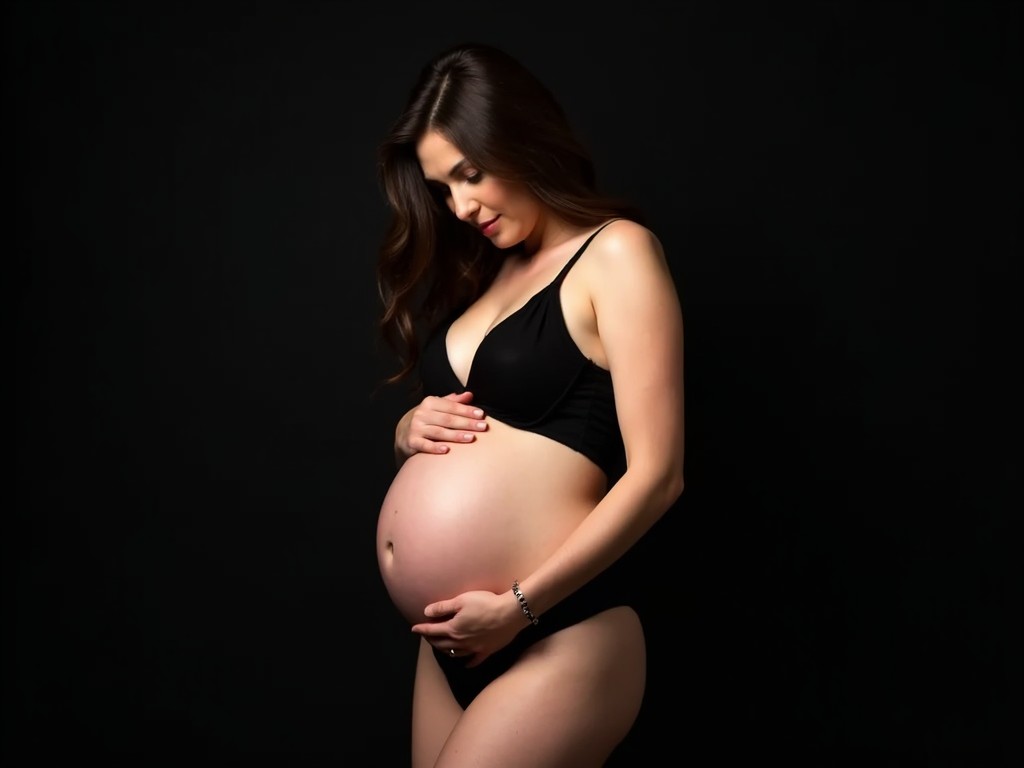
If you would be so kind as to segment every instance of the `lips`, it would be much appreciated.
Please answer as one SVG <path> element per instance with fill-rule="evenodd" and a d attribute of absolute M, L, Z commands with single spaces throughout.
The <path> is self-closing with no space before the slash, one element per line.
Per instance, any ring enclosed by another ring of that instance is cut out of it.
<path fill-rule="evenodd" d="M 500 215 L 489 220 L 482 222 L 478 225 L 482 233 L 486 236 L 493 232 L 494 228 L 500 217 Z"/>

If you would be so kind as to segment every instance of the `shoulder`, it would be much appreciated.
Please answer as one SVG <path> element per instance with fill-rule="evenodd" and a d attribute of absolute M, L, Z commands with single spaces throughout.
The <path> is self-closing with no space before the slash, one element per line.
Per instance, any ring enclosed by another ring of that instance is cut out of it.
<path fill-rule="evenodd" d="M 662 244 L 656 234 L 647 227 L 628 219 L 618 219 L 610 222 L 599 231 L 588 247 L 588 261 L 595 272 L 613 279 L 617 276 L 625 275 L 637 270 L 661 269 L 665 262 L 665 254 Z"/>

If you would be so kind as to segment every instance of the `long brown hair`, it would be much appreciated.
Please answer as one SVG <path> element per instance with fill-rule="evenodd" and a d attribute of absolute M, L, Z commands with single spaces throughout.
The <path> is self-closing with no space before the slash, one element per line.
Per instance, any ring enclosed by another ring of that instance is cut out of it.
<path fill-rule="evenodd" d="M 399 354 L 399 370 L 385 381 L 395 383 L 407 377 L 419 364 L 419 338 L 449 313 L 472 302 L 490 283 L 502 262 L 502 253 L 474 228 L 461 221 L 427 188 L 416 152 L 416 144 L 427 131 L 437 131 L 462 152 L 471 164 L 485 173 L 522 184 L 563 219 L 579 226 L 593 226 L 614 217 L 643 221 L 643 214 L 625 201 L 607 196 L 598 190 L 592 157 L 576 136 L 557 100 L 543 83 L 510 54 L 489 45 L 468 43 L 443 51 L 422 69 L 402 112 L 378 150 L 378 179 L 392 215 L 378 253 L 377 284 L 383 308 L 379 323 L 384 340 Z"/>

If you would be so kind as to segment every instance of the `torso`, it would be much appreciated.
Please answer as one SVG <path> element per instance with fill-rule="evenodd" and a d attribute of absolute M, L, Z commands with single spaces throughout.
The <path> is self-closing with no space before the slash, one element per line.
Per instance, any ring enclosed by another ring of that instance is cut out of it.
<path fill-rule="evenodd" d="M 417 454 L 406 460 L 387 493 L 378 518 L 377 549 L 382 579 L 397 608 L 410 623 L 422 621 L 424 605 L 476 588 L 502 593 L 546 559 L 594 507 L 607 488 L 608 476 L 594 461 L 564 443 L 531 430 L 513 427 L 488 413 L 489 429 L 470 444 L 452 445 L 448 455 Z M 567 255 L 522 284 L 528 287 L 509 302 L 509 284 L 499 284 L 442 333 L 443 367 L 448 379 L 436 387 L 474 385 L 472 368 L 483 338 L 535 298 L 562 269 Z M 582 367 L 597 365 L 590 359 L 596 343 L 592 313 L 581 289 L 561 288 L 554 305 L 564 314 L 568 343 L 576 354 Z M 585 235 L 568 244 L 570 257 L 586 239 Z"/>

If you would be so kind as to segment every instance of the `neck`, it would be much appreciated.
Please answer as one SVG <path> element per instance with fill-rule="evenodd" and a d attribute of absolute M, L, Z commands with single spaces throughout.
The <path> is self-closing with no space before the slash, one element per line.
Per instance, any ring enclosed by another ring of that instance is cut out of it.
<path fill-rule="evenodd" d="M 589 228 L 578 226 L 554 217 L 550 217 L 539 223 L 523 244 L 523 253 L 527 258 L 531 258 L 540 253 L 557 249 L 562 245 L 588 231 Z"/>

